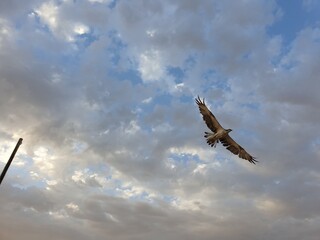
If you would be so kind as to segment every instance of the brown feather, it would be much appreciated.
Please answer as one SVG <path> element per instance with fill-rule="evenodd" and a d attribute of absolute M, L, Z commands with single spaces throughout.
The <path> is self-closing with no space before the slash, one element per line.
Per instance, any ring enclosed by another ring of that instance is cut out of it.
<path fill-rule="evenodd" d="M 225 137 L 219 139 L 222 144 L 231 152 L 236 155 L 237 155 L 241 158 L 247 160 L 252 163 L 254 164 L 257 162 L 258 162 L 255 157 L 252 157 L 249 153 L 248 154 L 244 148 L 243 148 L 238 144 L 227 134 Z"/>
<path fill-rule="evenodd" d="M 247 160 L 252 163 L 254 164 L 258 162 L 255 157 L 253 157 L 248 153 L 227 134 L 225 135 L 227 136 L 217 139 L 213 139 L 207 138 L 207 142 L 211 147 L 214 146 L 220 141 L 223 145 L 225 147 L 231 152 L 236 155 L 237 155 L 241 158 Z M 217 133 L 219 129 L 220 130 L 223 129 L 222 127 L 210 110 L 207 107 L 204 100 L 205 99 L 201 100 L 199 96 L 195 99 L 195 100 L 203 117 L 203 119 L 208 127 L 213 133 Z"/>
<path fill-rule="evenodd" d="M 205 104 L 204 99 L 202 101 L 199 96 L 195 100 L 198 105 L 201 115 L 202 113 L 203 119 L 210 130 L 215 133 L 217 132 L 217 129 L 222 128 L 222 127 L 210 110 L 209 110 Z"/>

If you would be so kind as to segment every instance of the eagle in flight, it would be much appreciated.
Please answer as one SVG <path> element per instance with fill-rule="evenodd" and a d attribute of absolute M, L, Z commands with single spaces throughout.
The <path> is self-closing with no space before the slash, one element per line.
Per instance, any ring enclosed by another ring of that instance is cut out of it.
<path fill-rule="evenodd" d="M 224 129 L 212 113 L 207 107 L 204 101 L 204 98 L 202 101 L 199 96 L 195 100 L 197 104 L 205 122 L 207 126 L 212 132 L 213 133 L 207 132 L 206 131 L 204 136 L 207 140 L 207 143 L 212 147 L 216 147 L 216 144 L 220 141 L 229 151 L 243 159 L 247 160 L 251 163 L 256 164 L 254 163 L 258 162 L 255 157 L 253 157 L 243 148 L 235 141 L 230 137 L 228 133 L 232 131 L 232 129 Z"/>

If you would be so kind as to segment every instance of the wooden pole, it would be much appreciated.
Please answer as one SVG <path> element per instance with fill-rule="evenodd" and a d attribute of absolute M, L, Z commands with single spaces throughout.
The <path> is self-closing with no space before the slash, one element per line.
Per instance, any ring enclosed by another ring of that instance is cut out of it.
<path fill-rule="evenodd" d="M 5 168 L 4 168 L 0 177 L 0 185 L 1 185 L 3 178 L 4 178 L 7 171 L 10 166 L 11 163 L 19 147 L 22 143 L 22 140 L 24 139 L 20 138 L 15 147 L 6 165 L 5 164 Z"/>

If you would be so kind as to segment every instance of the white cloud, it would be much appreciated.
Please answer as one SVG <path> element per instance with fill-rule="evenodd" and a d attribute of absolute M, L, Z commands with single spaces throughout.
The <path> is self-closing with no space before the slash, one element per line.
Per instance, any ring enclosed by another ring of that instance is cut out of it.
<path fill-rule="evenodd" d="M 52 29 L 55 30 L 58 28 L 59 22 L 59 9 L 57 5 L 52 1 L 48 2 L 46 2 L 41 5 L 36 11 L 36 12 L 44 22 L 46 24 Z"/>
<path fill-rule="evenodd" d="M 157 50 L 149 50 L 142 53 L 140 54 L 139 61 L 139 70 L 141 74 L 142 79 L 146 82 L 151 81 L 157 81 L 162 80 L 165 76 L 165 68 L 161 54 L 162 53 Z"/>
<path fill-rule="evenodd" d="M 141 129 L 137 122 L 137 121 L 132 120 L 127 127 L 125 127 L 124 131 L 125 135 L 133 135 L 139 131 Z"/>
<path fill-rule="evenodd" d="M 197 174 L 195 173 L 205 174 L 206 172 L 207 164 L 198 164 L 197 166 L 193 171 L 193 173 Z"/>
<path fill-rule="evenodd" d="M 98 2 L 96 3 L 107 3 L 108 4 L 112 2 L 114 0 L 87 0 L 92 3 Z"/>
<path fill-rule="evenodd" d="M 75 25 L 74 28 L 74 32 L 77 34 L 81 35 L 89 32 L 89 28 L 86 26 L 82 24 L 77 24 L 79 25 Z"/>
<path fill-rule="evenodd" d="M 141 102 L 147 104 L 151 102 L 152 101 L 152 97 L 150 97 L 145 99 Z"/>
<path fill-rule="evenodd" d="M 177 148 L 175 147 L 168 149 L 171 154 L 184 155 L 189 154 L 194 156 L 198 156 L 202 161 L 208 162 L 212 162 L 213 159 L 215 159 L 216 153 L 215 149 L 205 148 L 200 147 L 196 147 L 192 146 L 193 147 L 187 146 L 183 146 L 185 147 L 181 147 Z"/>
<path fill-rule="evenodd" d="M 77 204 L 73 203 L 68 203 L 66 206 L 67 208 L 74 212 L 75 212 L 79 211 L 79 206 Z"/>
<path fill-rule="evenodd" d="M 97 187 L 106 187 L 108 183 L 108 182 L 105 176 L 103 176 L 97 173 L 94 173 L 87 168 L 83 170 L 76 170 L 71 177 L 72 180 L 76 183 L 82 185 L 80 186 Z"/>
<path fill-rule="evenodd" d="M 72 42 L 76 41 L 75 37 L 89 32 L 90 31 L 89 27 L 85 24 L 77 21 L 76 17 L 73 19 L 68 19 L 65 15 L 65 9 L 72 10 L 68 8 L 72 6 L 72 2 L 66 1 L 59 5 L 57 5 L 54 1 L 50 1 L 42 4 L 39 8 L 34 11 L 39 16 L 41 20 L 53 33 L 57 38 Z"/>

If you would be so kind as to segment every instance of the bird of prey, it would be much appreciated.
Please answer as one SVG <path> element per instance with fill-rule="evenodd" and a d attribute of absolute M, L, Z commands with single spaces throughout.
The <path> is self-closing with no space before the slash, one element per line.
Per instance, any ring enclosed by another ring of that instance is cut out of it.
<path fill-rule="evenodd" d="M 251 163 L 256 164 L 254 163 L 258 162 L 255 157 L 253 157 L 243 148 L 235 141 L 230 137 L 228 133 L 232 131 L 232 129 L 224 129 L 220 124 L 216 118 L 212 113 L 207 107 L 204 101 L 204 98 L 202 101 L 199 96 L 195 100 L 197 104 L 205 122 L 207 126 L 212 132 L 213 133 L 207 132 L 206 131 L 204 136 L 207 140 L 207 143 L 212 147 L 216 147 L 217 142 L 221 142 L 229 151 L 243 159 L 247 160 Z"/>

